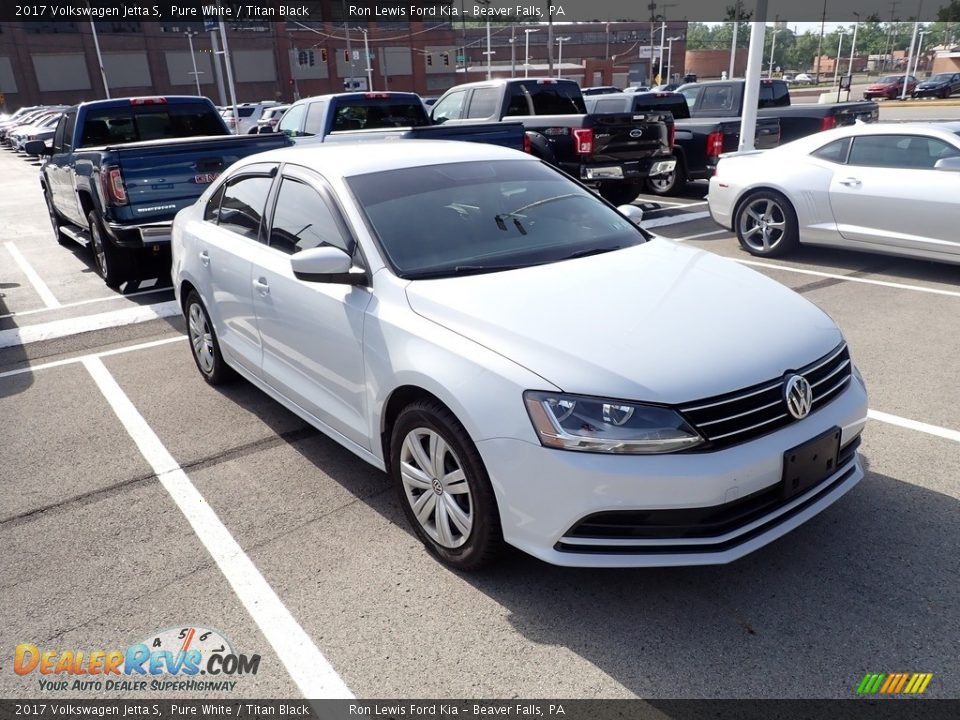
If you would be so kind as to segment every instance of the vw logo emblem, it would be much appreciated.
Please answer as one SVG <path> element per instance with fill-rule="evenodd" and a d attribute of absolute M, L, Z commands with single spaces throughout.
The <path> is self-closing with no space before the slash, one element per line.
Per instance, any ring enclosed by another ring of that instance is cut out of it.
<path fill-rule="evenodd" d="M 807 416 L 811 410 L 812 402 L 812 389 L 808 381 L 802 376 L 794 374 L 787 377 L 784 388 L 784 397 L 789 413 L 796 419 L 801 419 Z"/>
<path fill-rule="evenodd" d="M 637 138 L 641 137 L 643 133 L 642 129 L 636 128 L 638 129 L 634 129 L 629 132 L 629 136 L 633 138 Z"/>

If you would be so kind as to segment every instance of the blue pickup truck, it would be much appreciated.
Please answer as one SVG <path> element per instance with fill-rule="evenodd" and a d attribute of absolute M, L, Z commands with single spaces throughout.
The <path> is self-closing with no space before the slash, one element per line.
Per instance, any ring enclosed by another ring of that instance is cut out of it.
<path fill-rule="evenodd" d="M 277 131 L 289 137 L 295 142 L 354 142 L 366 140 L 411 139 L 453 140 L 494 144 L 518 150 L 528 149 L 522 123 L 479 122 L 454 126 L 441 125 L 431 120 L 421 98 L 414 93 L 385 91 L 330 94 L 306 98 L 291 105 L 278 124 Z"/>
<path fill-rule="evenodd" d="M 75 241 L 91 248 L 96 269 L 109 287 L 119 287 L 123 282 L 163 271 L 169 260 L 171 221 L 179 210 L 193 203 L 222 171 L 243 157 L 291 144 L 283 135 L 231 135 L 210 99 L 192 96 L 124 98 L 83 103 L 67 109 L 57 127 L 51 148 L 45 148 L 40 140 L 26 151 L 47 156 L 39 177 L 56 239 L 63 244 Z"/>

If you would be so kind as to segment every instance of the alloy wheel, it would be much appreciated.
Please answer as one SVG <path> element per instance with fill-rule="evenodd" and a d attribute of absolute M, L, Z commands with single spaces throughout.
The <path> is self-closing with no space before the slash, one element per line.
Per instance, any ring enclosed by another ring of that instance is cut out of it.
<path fill-rule="evenodd" d="M 445 439 L 431 428 L 419 427 L 410 431 L 403 440 L 400 453 L 400 472 L 404 493 L 420 526 L 439 545 L 448 549 L 460 548 L 468 539 L 473 528 L 474 516 L 473 500 L 469 483 L 460 461 Z"/>
<path fill-rule="evenodd" d="M 212 334 L 209 328 L 204 311 L 198 303 L 192 303 L 188 312 L 188 320 L 190 340 L 197 363 L 205 374 L 209 374 L 213 371 L 215 360 Z"/>
<path fill-rule="evenodd" d="M 747 205 L 740 214 L 740 235 L 749 248 L 758 252 L 767 253 L 778 245 L 783 238 L 786 230 L 786 216 L 782 207 L 776 202 L 768 198 L 758 198 Z"/>

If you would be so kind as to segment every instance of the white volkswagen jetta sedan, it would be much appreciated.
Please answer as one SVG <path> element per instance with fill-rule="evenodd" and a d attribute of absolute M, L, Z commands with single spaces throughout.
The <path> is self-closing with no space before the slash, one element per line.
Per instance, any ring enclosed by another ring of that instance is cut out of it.
<path fill-rule="evenodd" d="M 249 157 L 230 167 L 173 225 L 173 277 L 197 367 L 209 383 L 221 383 L 234 371 L 359 456 L 388 473 L 417 536 L 441 561 L 464 570 L 481 566 L 509 544 L 551 563 L 578 566 L 652 566 L 727 563 L 765 545 L 819 513 L 853 487 L 864 475 L 856 450 L 866 417 L 866 392 L 837 325 L 817 307 L 780 284 L 718 256 L 651 236 L 580 184 L 527 154 L 486 145 L 450 142 L 406 141 L 287 149 Z"/>

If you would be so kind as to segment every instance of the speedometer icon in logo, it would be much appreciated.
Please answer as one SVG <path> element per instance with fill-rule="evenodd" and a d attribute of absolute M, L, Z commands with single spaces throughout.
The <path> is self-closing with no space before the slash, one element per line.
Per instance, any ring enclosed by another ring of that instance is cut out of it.
<path fill-rule="evenodd" d="M 148 647 L 151 652 L 167 651 L 175 655 L 179 653 L 185 654 L 193 651 L 198 651 L 204 659 L 214 654 L 227 655 L 233 655 L 234 651 L 230 643 L 219 631 L 201 626 L 200 625 L 173 627 L 161 630 L 144 639 L 142 643 Z"/>

